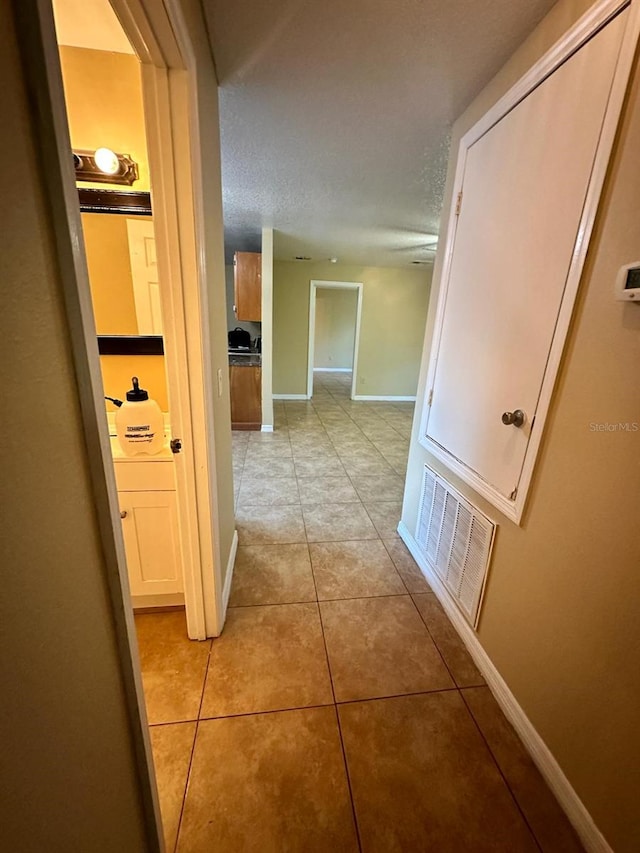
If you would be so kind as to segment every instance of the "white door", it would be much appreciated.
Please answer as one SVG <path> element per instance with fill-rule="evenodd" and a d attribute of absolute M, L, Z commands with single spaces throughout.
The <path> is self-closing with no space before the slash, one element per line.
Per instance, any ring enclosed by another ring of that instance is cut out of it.
<path fill-rule="evenodd" d="M 426 423 L 426 437 L 508 499 L 516 494 L 572 256 L 579 241 L 579 227 L 627 15 L 621 13 L 467 149 L 460 209 L 454 243 L 431 397 Z M 527 417 L 523 426 L 503 425 L 502 414 L 522 409 Z"/>
<path fill-rule="evenodd" d="M 183 588 L 181 576 L 180 551 L 176 497 L 175 491 L 119 492 L 119 500 L 131 595 L 155 595 L 181 592 Z"/>
<path fill-rule="evenodd" d="M 156 252 L 156 243 L 153 222 L 148 219 L 127 219 L 127 229 L 135 306 L 139 335 L 163 335 L 158 270 Z"/>

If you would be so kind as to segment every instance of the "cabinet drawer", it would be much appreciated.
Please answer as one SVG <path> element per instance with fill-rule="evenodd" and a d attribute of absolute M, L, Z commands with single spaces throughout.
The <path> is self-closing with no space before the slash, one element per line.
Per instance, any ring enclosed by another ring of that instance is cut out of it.
<path fill-rule="evenodd" d="M 175 490 L 175 480 L 173 459 L 158 461 L 122 461 L 114 460 L 114 466 L 117 489 L 119 491 L 170 491 Z"/>

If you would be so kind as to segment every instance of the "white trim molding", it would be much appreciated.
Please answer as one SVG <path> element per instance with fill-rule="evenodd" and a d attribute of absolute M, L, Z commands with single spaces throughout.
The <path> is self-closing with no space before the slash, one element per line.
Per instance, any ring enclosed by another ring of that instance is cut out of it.
<path fill-rule="evenodd" d="M 262 424 L 261 428 L 261 432 L 266 433 L 271 433 L 275 430 L 273 424 Z"/>
<path fill-rule="evenodd" d="M 140 61 L 149 162 L 154 184 L 153 205 L 160 277 L 166 284 L 160 292 L 164 324 L 165 360 L 174 434 L 183 439 L 183 450 L 175 462 L 187 629 L 191 640 L 219 635 L 222 628 L 222 566 L 226 556 L 220 553 L 220 517 L 213 487 L 217 479 L 215 447 L 216 424 L 213 413 L 213 386 L 210 338 L 204 224 L 204 196 L 201 158 L 197 63 L 187 24 L 178 0 L 166 0 L 158 4 L 148 4 L 140 0 L 109 0 Z"/>
<path fill-rule="evenodd" d="M 276 400 L 302 401 L 307 401 L 311 398 L 305 394 L 273 394 L 273 399 Z"/>
<path fill-rule="evenodd" d="M 327 367 L 313 367 L 313 372 L 342 372 L 347 373 L 352 372 L 352 368 L 350 367 L 343 368 Z"/>
<path fill-rule="evenodd" d="M 507 497 L 468 466 L 428 436 L 429 393 L 434 387 L 456 236 L 457 217 L 456 204 L 451 205 L 444 244 L 444 257 L 440 280 L 440 287 L 426 380 L 427 397 L 422 414 L 418 440 L 423 447 L 510 519 L 519 525 L 523 514 L 568 333 L 576 297 L 624 100 L 640 31 L 640 3 L 636 0 L 598 0 L 564 35 L 460 140 L 451 198 L 456 198 L 462 190 L 465 172 L 466 153 L 478 140 L 539 85 L 613 17 L 623 10 L 628 12 L 591 173 L 581 217 L 576 233 L 576 240 L 542 383 L 534 420 L 514 499 Z"/>
<path fill-rule="evenodd" d="M 183 593 L 170 593 L 168 594 L 151 594 L 147 595 L 131 596 L 131 603 L 134 610 L 146 608 L 180 607 L 184 607 L 185 601 Z"/>
<path fill-rule="evenodd" d="M 316 297 L 317 289 L 338 289 L 357 290 L 356 320 L 354 342 L 351 393 L 351 399 L 355 400 L 356 385 L 362 311 L 363 291 L 363 284 L 359 282 L 354 282 L 319 280 L 310 280 L 308 343 L 307 386 L 307 400 L 313 396 L 313 386 L 315 335 Z"/>
<path fill-rule="evenodd" d="M 415 402 L 417 399 L 415 395 L 411 396 L 385 395 L 357 395 L 352 398 L 355 401 L 375 401 L 398 402 Z"/>
<path fill-rule="evenodd" d="M 486 681 L 488 686 L 505 715 L 512 725 L 578 834 L 588 853 L 614 853 L 550 750 L 527 716 L 489 656 L 482 646 L 475 631 L 471 627 L 448 593 L 443 583 L 430 568 L 416 540 L 402 520 L 397 530 L 441 604 L 451 622 Z"/>
<path fill-rule="evenodd" d="M 261 402 L 262 422 L 264 426 L 273 425 L 274 420 L 272 387 L 273 383 L 273 280 L 274 276 L 273 257 L 274 228 L 262 227 L 261 256 L 261 388 L 262 398 Z"/>
<path fill-rule="evenodd" d="M 223 611 L 225 619 L 230 595 L 234 569 L 238 545 L 238 533 L 236 529 L 234 532 L 227 565 L 222 597 Z"/>

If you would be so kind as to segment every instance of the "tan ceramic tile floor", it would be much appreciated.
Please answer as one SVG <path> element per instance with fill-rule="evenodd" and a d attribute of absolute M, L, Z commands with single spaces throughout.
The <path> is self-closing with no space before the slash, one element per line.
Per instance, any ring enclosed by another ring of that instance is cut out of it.
<path fill-rule="evenodd" d="M 349 398 L 349 374 L 317 374 L 313 401 L 276 403 L 275 434 L 234 433 L 234 473 L 239 546 L 226 626 L 221 638 L 201 643 L 187 641 L 183 612 L 137 616 L 143 677 L 167 851 L 182 853 L 227 853 L 297 851 L 392 851 L 454 853 L 482 851 L 581 851 L 570 825 L 490 693 L 464 646 L 397 533 L 413 404 L 351 402 Z"/>

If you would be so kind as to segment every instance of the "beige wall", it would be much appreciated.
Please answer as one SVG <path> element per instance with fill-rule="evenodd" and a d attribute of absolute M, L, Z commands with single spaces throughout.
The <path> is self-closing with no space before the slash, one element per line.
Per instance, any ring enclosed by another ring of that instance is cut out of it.
<path fill-rule="evenodd" d="M 130 189 L 138 191 L 149 191 L 150 183 L 140 76 L 140 62 L 132 55 L 65 46 L 61 46 L 60 51 L 72 144 L 74 148 L 93 150 L 103 145 L 119 153 L 128 153 L 138 165 L 139 178 Z M 104 183 L 81 182 L 81 186 L 108 189 L 128 189 Z"/>
<path fill-rule="evenodd" d="M 314 368 L 348 369 L 353 367 L 353 362 L 357 308 L 357 292 L 353 290 L 344 290 L 328 288 L 319 288 L 316 293 L 314 345 Z"/>
<path fill-rule="evenodd" d="M 132 385 L 132 376 L 138 376 L 140 387 L 148 391 L 150 397 L 156 401 L 164 413 L 169 411 L 164 360 L 163 355 L 140 355 L 128 356 L 111 355 L 100 357 L 100 363 L 104 390 L 104 394 L 121 400 Z M 117 410 L 113 403 L 105 401 L 107 411 L 113 412 Z"/>
<path fill-rule="evenodd" d="M 138 335 L 138 330 L 132 280 L 127 229 L 127 217 L 118 214 L 85 213 L 81 215 L 97 335 Z"/>
<path fill-rule="evenodd" d="M 142 781 L 137 775 L 130 722 L 127 715 L 122 664 L 119 659 L 103 554 L 88 476 L 88 461 L 56 258 L 53 247 L 50 217 L 41 186 L 41 157 L 31 125 L 9 5 L 0 3 L 0 75 L 3 81 L 3 114 L 0 129 L 0 183 L 6 212 L 0 232 L 0 273 L 3 284 L 3 309 L 0 313 L 1 379 L 4 399 L 2 455 L 2 595 L 0 599 L 0 670 L 3 794 L 0 807 L 3 849 L 34 853 L 42 851 L 145 851 L 152 847 L 144 833 L 141 801 Z"/>
<path fill-rule="evenodd" d="M 309 305 L 310 280 L 363 282 L 363 300 L 356 394 L 361 395 L 415 396 L 429 294 L 430 272 L 426 270 L 348 266 L 325 263 L 307 263 L 274 261 L 273 354 L 273 394 L 305 394 L 307 382 Z"/>
<path fill-rule="evenodd" d="M 638 257 L 640 222 L 637 212 L 640 183 L 637 154 L 640 149 L 640 76 L 636 70 L 582 281 L 577 307 L 522 526 L 517 527 L 486 504 L 417 444 L 414 424 L 403 519 L 412 532 L 415 528 L 422 463 L 429 462 L 500 524 L 479 627 L 480 641 L 616 853 L 630 853 L 640 848 L 639 771 L 640 641 L 640 548 L 634 520 L 640 489 L 640 433 L 601 433 L 590 431 L 591 422 L 640 421 L 638 383 L 640 309 L 612 300 L 614 277 L 619 266 Z M 560 2 L 507 65 L 455 125 L 443 222 L 447 221 L 451 198 L 451 175 L 459 138 L 590 4 L 586 2 Z M 430 317 L 434 315 L 441 260 L 436 265 Z M 425 374 L 422 370 L 417 412 L 423 408 Z M 432 328 L 425 338 L 428 353 Z"/>

